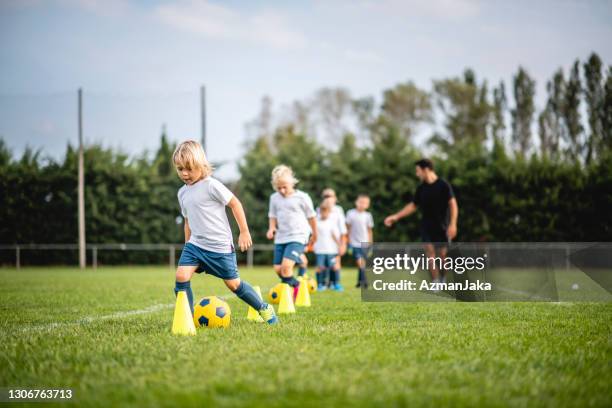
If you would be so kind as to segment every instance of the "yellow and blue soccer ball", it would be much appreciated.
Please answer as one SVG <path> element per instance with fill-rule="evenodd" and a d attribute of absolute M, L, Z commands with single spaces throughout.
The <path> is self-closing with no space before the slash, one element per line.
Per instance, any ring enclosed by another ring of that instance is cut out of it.
<path fill-rule="evenodd" d="M 225 328 L 230 325 L 231 314 L 231 310 L 228 304 L 217 296 L 203 297 L 194 307 L 194 323 L 196 327 L 219 328 L 217 327 Z"/>
<path fill-rule="evenodd" d="M 283 285 L 284 284 L 280 283 L 271 288 L 268 294 L 269 303 L 274 304 L 278 304 L 280 301 L 281 294 L 283 289 Z"/>

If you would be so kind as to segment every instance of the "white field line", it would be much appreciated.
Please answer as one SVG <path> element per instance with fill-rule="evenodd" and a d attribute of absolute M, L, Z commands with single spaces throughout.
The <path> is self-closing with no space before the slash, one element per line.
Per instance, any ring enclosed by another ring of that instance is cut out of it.
<path fill-rule="evenodd" d="M 56 322 L 40 325 L 36 325 L 22 328 L 19 332 L 25 333 L 35 331 L 46 331 L 73 326 L 79 326 L 106 320 L 119 319 L 127 318 L 132 316 L 152 313 L 173 308 L 176 303 L 171 303 L 167 304 L 155 304 L 142 309 L 123 311 L 101 316 L 92 316 L 81 318 L 75 321 L 67 322 Z M 237 296 L 234 294 L 230 294 L 218 297 L 225 300 Z M 267 288 L 263 288 L 263 294 L 269 289 Z"/>

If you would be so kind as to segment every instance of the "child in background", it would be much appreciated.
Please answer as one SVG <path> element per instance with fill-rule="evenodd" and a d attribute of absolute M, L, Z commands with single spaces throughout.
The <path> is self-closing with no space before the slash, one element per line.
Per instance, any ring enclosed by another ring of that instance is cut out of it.
<path fill-rule="evenodd" d="M 349 242 L 350 247 L 358 268 L 357 287 L 367 288 L 367 282 L 365 273 L 365 269 L 368 250 L 368 246 L 373 242 L 373 228 L 374 224 L 372 216 L 367 210 L 370 205 L 370 199 L 368 195 L 364 194 L 360 194 L 355 201 L 356 208 L 348 211 L 346 218 L 346 222 L 348 230 Z"/>
<path fill-rule="evenodd" d="M 285 165 L 279 165 L 272 170 L 272 185 L 276 191 L 271 195 L 269 205 L 269 228 L 266 235 L 268 239 L 274 238 L 274 256 L 273 263 L 275 271 L 283 283 L 287 283 L 294 288 L 294 297 L 297 296 L 299 282 L 293 275 L 293 269 L 296 264 L 300 264 L 304 249 L 307 242 L 311 245 L 317 240 L 316 214 L 314 210 L 312 201 L 308 194 L 294 188 L 298 181 L 295 177 L 291 168 Z"/>
<path fill-rule="evenodd" d="M 337 226 L 340 233 L 340 241 L 338 253 L 329 274 L 330 280 L 330 288 L 337 290 L 344 290 L 340 283 L 341 271 L 341 259 L 347 250 L 347 242 L 348 240 L 344 209 L 337 203 L 337 197 L 335 191 L 331 188 L 325 188 L 322 192 L 322 198 L 330 202 L 331 208 L 329 217 Z"/>
<path fill-rule="evenodd" d="M 331 201 L 327 199 L 321 203 L 317 220 L 317 240 L 314 246 L 314 250 L 316 257 L 317 270 L 316 275 L 318 286 L 318 290 L 326 290 L 326 285 L 327 275 L 333 273 L 333 269 L 336 257 L 338 253 L 341 244 L 340 237 L 341 234 L 334 219 L 330 215 L 333 207 Z M 337 283 L 332 286 L 333 290 L 338 290 Z"/>
<path fill-rule="evenodd" d="M 175 294 L 185 290 L 193 315 L 193 296 L 190 281 L 194 273 L 204 272 L 224 280 L 225 285 L 242 300 L 255 309 L 268 324 L 275 324 L 278 320 L 272 306 L 265 303 L 247 282 L 240 279 L 238 272 L 232 234 L 225 210 L 226 206 L 230 207 L 240 230 L 238 242 L 240 249 L 244 251 L 253 245 L 243 208 L 240 202 L 229 189 L 211 176 L 213 170 L 206 157 L 201 145 L 195 141 L 186 141 L 178 145 L 173 155 L 173 161 L 179 176 L 185 184 L 178 192 L 178 199 L 184 220 L 185 242 L 176 273 Z"/>

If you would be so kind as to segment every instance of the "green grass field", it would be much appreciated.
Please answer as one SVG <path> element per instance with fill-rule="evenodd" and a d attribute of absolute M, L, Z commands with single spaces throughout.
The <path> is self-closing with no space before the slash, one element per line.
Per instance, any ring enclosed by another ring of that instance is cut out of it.
<path fill-rule="evenodd" d="M 299 310 L 295 316 L 281 316 L 281 324 L 275 327 L 246 321 L 247 306 L 233 296 L 227 297 L 232 309 L 232 325 L 227 329 L 202 329 L 195 338 L 171 336 L 174 275 L 168 268 L 120 267 L 83 271 L 67 268 L 0 269 L 0 387 L 39 388 L 74 388 L 76 400 L 68 406 L 263 406 L 267 407 L 400 406 L 612 406 L 612 303 L 363 303 L 358 290 L 349 287 L 355 276 L 354 270 L 345 270 L 343 280 L 348 289 L 343 293 L 325 292 L 312 294 L 313 307 Z M 230 294 L 221 281 L 208 276 L 195 276 L 193 283 L 195 297 Z M 242 278 L 267 289 L 277 282 L 271 268 L 241 269 Z"/>

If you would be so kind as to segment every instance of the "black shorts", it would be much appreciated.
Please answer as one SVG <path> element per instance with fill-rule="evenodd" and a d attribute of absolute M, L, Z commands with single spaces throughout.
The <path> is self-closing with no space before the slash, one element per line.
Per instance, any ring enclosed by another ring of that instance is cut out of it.
<path fill-rule="evenodd" d="M 423 226 L 423 224 L 420 228 L 421 241 L 424 243 L 433 243 L 437 247 L 446 247 L 449 245 L 450 241 L 447 235 L 446 229 L 440 227 L 436 228 L 429 226 Z"/>

